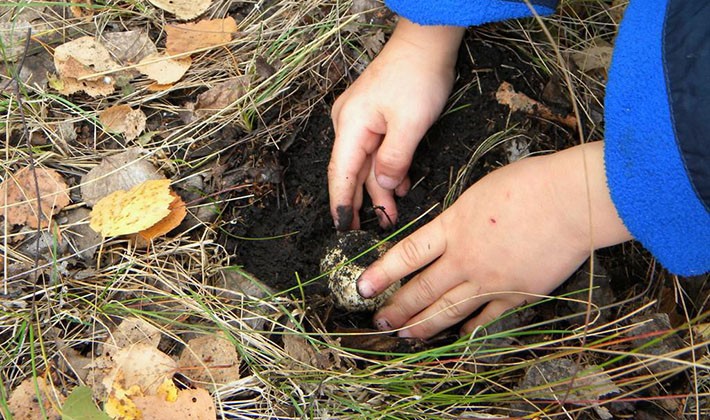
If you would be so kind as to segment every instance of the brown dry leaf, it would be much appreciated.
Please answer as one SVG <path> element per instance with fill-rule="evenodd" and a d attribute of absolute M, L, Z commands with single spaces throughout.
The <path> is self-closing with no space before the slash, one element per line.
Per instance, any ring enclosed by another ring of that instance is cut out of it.
<path fill-rule="evenodd" d="M 70 11 L 75 18 L 88 18 L 94 15 L 94 12 L 92 6 L 92 0 L 73 0 L 71 4 L 73 5 L 69 7 Z M 84 6 L 79 6 L 80 3 Z"/>
<path fill-rule="evenodd" d="M 136 233 L 152 226 L 170 214 L 169 206 L 174 199 L 170 192 L 170 180 L 153 180 L 147 181 L 127 191 L 119 190 L 99 200 L 94 207 L 91 214 L 90 227 L 105 237 Z"/>
<path fill-rule="evenodd" d="M 52 216 L 57 213 L 70 202 L 67 185 L 64 179 L 59 173 L 52 169 L 37 167 L 32 171 L 26 166 L 13 175 L 9 175 L 5 181 L 0 185 L 0 216 L 4 216 L 9 224 L 26 225 L 31 228 L 47 227 Z M 39 189 L 39 204 L 42 215 L 37 215 L 37 185 Z"/>
<path fill-rule="evenodd" d="M 607 42 L 603 41 L 598 41 L 597 44 L 582 51 L 575 52 L 571 55 L 571 59 L 582 72 L 588 72 L 597 69 L 603 69 L 608 70 L 610 65 L 613 51 L 613 46 Z"/>
<path fill-rule="evenodd" d="M 58 392 L 52 392 L 48 385 L 43 377 L 36 377 L 37 386 L 41 392 L 41 396 L 37 396 L 35 385 L 35 379 L 29 377 L 17 386 L 10 396 L 7 403 L 14 420 L 31 420 L 49 418 L 60 418 L 61 416 L 57 410 L 64 402 L 65 398 Z M 39 399 L 43 403 L 41 408 L 40 406 Z M 45 415 L 43 415 L 42 409 L 43 407 Z M 59 397 L 59 401 L 54 400 Z"/>
<path fill-rule="evenodd" d="M 496 93 L 496 98 L 499 104 L 509 106 L 512 112 L 521 112 L 548 120 L 560 123 L 570 128 L 576 128 L 577 124 L 577 120 L 575 116 L 570 114 L 565 116 L 560 115 L 554 112 L 547 106 L 533 99 L 522 93 L 516 92 L 511 84 L 507 82 L 502 82 Z"/>
<path fill-rule="evenodd" d="M 333 350 L 329 348 L 319 348 L 317 351 L 306 338 L 294 332 L 282 335 L 284 351 L 295 360 L 308 365 L 313 366 L 319 369 L 329 370 L 342 368 L 343 363 L 338 354 Z M 289 322 L 286 327 L 291 330 L 295 327 L 293 323 Z"/>
<path fill-rule="evenodd" d="M 232 40 L 232 36 L 237 30 L 237 24 L 233 17 L 228 17 L 224 19 L 214 19 L 202 20 L 198 22 L 172 25 L 166 25 L 164 28 L 167 34 L 166 43 L 166 52 L 171 55 L 195 51 L 202 49 L 221 45 L 227 43 Z"/>
<path fill-rule="evenodd" d="M 166 234 L 179 225 L 185 217 L 187 213 L 186 205 L 185 204 L 179 195 L 171 191 L 171 194 L 175 199 L 169 204 L 170 214 L 154 225 L 137 233 L 138 235 L 146 241 L 150 241 L 155 238 Z"/>
<path fill-rule="evenodd" d="M 136 64 L 146 57 L 157 52 L 157 48 L 145 31 L 139 30 L 130 30 L 132 31 L 114 32 L 104 32 L 102 35 L 102 42 L 116 61 L 123 65 L 129 65 Z"/>
<path fill-rule="evenodd" d="M 137 385 L 144 395 L 155 395 L 163 382 L 171 379 L 177 369 L 177 363 L 173 359 L 150 344 L 142 343 L 137 343 L 128 347 L 119 350 L 111 357 L 106 359 L 114 365 L 101 381 L 104 386 L 109 392 L 117 387 L 128 389 Z"/>
<path fill-rule="evenodd" d="M 125 318 L 111 334 L 102 345 L 103 348 L 102 355 L 111 354 L 116 350 L 126 348 L 139 343 L 145 344 L 157 348 L 162 335 L 159 329 L 151 324 L 140 318 Z"/>
<path fill-rule="evenodd" d="M 56 47 L 54 54 L 54 63 L 61 80 L 57 87 L 62 94 L 69 95 L 83 90 L 92 97 L 103 96 L 113 93 L 115 82 L 114 77 L 95 74 L 102 72 L 114 72 L 121 67 L 112 59 L 108 49 L 91 37 L 85 36 Z"/>
<path fill-rule="evenodd" d="M 207 390 L 198 388 L 199 389 L 185 389 L 178 391 L 176 400 L 172 402 L 162 395 L 150 396 L 139 396 L 132 398 L 135 405 L 140 411 L 143 419 L 160 420 L 188 419 L 195 420 L 213 420 L 217 418 L 215 403 Z"/>
<path fill-rule="evenodd" d="M 161 9 L 169 12 L 175 15 L 179 20 L 190 20 L 196 18 L 207 10 L 211 4 L 213 0 L 149 0 L 153 5 Z"/>
<path fill-rule="evenodd" d="M 46 21 L 46 17 L 43 16 L 48 8 L 34 1 L 32 5 L 27 2 L 17 7 L 13 7 L 5 1 L 6 7 L 1 8 L 0 19 L 0 45 L 2 45 L 2 62 L 12 62 L 18 60 L 24 56 L 25 47 L 27 43 L 28 30 L 31 30 L 31 38 L 34 40 L 43 40 L 50 27 Z"/>
<path fill-rule="evenodd" d="M 125 135 L 126 140 L 131 141 L 138 137 L 141 132 L 145 129 L 146 123 L 146 116 L 141 109 L 134 110 L 128 105 L 115 105 L 103 111 L 99 114 L 99 120 L 109 131 Z"/>
<path fill-rule="evenodd" d="M 156 82 L 160 85 L 168 85 L 177 82 L 182 78 L 189 68 L 192 62 L 191 57 L 172 58 L 164 53 L 155 53 L 143 58 L 139 63 L 137 68 L 140 72 Z"/>
<path fill-rule="evenodd" d="M 246 93 L 248 86 L 249 80 L 247 76 L 239 76 L 220 83 L 198 96 L 194 112 L 197 117 L 202 117 L 210 115 L 227 107 L 234 103 Z"/>
<path fill-rule="evenodd" d="M 105 158 L 95 167 L 81 178 L 81 190 L 82 198 L 89 206 L 93 206 L 100 199 L 118 190 L 128 190 L 148 180 L 166 179 L 150 162 L 144 159 L 145 151 L 139 148 L 132 148 L 122 152 Z"/>
<path fill-rule="evenodd" d="M 165 84 L 153 83 L 145 87 L 148 92 L 159 92 L 167 90 L 174 86 L 173 84 Z"/>
<path fill-rule="evenodd" d="M 240 358 L 233 343 L 226 338 L 222 332 L 217 334 L 207 335 L 190 340 L 181 354 L 178 364 L 181 373 L 194 382 L 205 384 L 220 385 L 234 381 L 240 378 L 239 368 Z"/>

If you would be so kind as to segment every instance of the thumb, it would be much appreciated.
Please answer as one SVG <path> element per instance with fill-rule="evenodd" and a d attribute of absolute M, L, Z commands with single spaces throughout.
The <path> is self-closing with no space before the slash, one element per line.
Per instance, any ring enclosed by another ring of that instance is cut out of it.
<path fill-rule="evenodd" d="M 414 153 L 420 141 L 426 132 L 429 126 L 411 121 L 393 121 L 388 124 L 387 131 L 375 157 L 375 176 L 378 184 L 383 188 L 389 190 L 394 190 L 405 180 L 413 158 Z"/>

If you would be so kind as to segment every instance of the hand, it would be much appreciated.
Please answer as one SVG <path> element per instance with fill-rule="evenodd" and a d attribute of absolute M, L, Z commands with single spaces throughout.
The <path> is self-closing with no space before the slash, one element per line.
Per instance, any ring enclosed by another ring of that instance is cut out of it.
<path fill-rule="evenodd" d="M 485 306 L 477 316 L 465 323 L 463 330 L 467 332 L 494 319 L 506 310 L 526 302 L 531 302 L 555 289 L 581 265 L 594 249 L 619 243 L 632 238 L 618 216 L 609 196 L 603 164 L 603 142 L 597 142 L 575 147 L 552 155 L 525 159 L 492 172 L 468 189 L 454 204 L 435 219 L 397 244 L 362 274 L 357 287 L 362 296 L 369 297 L 383 290 L 391 283 L 426 266 L 423 270 L 399 290 L 375 316 L 375 326 L 384 330 L 404 328 L 398 335 L 427 338 L 467 317 L 479 307 Z"/>
<path fill-rule="evenodd" d="M 338 98 L 332 109 L 332 118 L 335 131 L 335 141 L 328 170 L 331 212 L 338 230 L 359 229 L 359 213 L 363 199 L 363 184 L 367 189 L 373 204 L 384 208 L 387 213 L 378 212 L 380 226 L 387 227 L 398 218 L 393 193 L 403 197 L 410 185 L 407 174 L 414 152 L 420 140 L 442 111 L 453 84 L 456 55 L 464 30 L 458 27 L 420 26 L 401 18 L 391 38 L 378 56 L 349 88 Z"/>

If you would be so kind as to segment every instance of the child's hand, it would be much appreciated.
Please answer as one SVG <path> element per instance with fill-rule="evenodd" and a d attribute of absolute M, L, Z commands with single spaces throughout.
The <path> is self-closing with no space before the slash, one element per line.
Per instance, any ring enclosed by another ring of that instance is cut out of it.
<path fill-rule="evenodd" d="M 576 270 L 590 254 L 590 250 L 630 240 L 630 235 L 618 217 L 607 190 L 603 164 L 603 142 L 595 142 L 579 146 L 552 155 L 526 159 L 493 172 L 468 189 L 455 204 L 434 220 L 401 241 L 363 273 L 358 284 L 360 292 L 365 298 L 385 289 L 391 283 L 428 265 L 392 297 L 388 304 L 375 315 L 375 324 L 384 331 L 409 326 L 400 332 L 400 336 L 428 337 L 466 318 L 478 308 L 486 305 L 480 313 L 464 325 L 464 332 L 471 332 L 475 326 L 489 322 L 507 309 L 551 292 Z M 588 177 L 585 178 L 585 158 Z"/>
<path fill-rule="evenodd" d="M 362 186 L 366 187 L 374 205 L 383 206 L 392 222 L 398 217 L 393 194 L 404 195 L 409 187 L 407 172 L 415 150 L 420 140 L 442 111 L 454 80 L 454 69 L 458 46 L 465 29 L 454 27 L 423 27 L 401 19 L 391 38 L 378 56 L 349 88 L 338 99 L 332 109 L 332 118 L 335 130 L 335 141 L 328 170 L 331 213 L 339 230 L 359 228 L 359 212 L 363 198 Z M 380 226 L 389 227 L 389 220 L 380 211 Z"/>

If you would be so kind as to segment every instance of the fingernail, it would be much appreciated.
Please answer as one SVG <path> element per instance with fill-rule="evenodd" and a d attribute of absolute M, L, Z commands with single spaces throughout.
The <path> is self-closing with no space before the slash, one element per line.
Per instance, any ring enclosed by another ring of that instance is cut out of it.
<path fill-rule="evenodd" d="M 398 337 L 403 338 L 411 338 L 413 337 L 412 334 L 409 329 L 406 329 L 398 332 Z"/>
<path fill-rule="evenodd" d="M 376 178 L 377 181 L 380 186 L 385 189 L 394 190 L 401 182 L 401 181 L 385 175 L 377 175 Z"/>
<path fill-rule="evenodd" d="M 374 322 L 376 328 L 381 331 L 387 331 L 392 329 L 391 325 L 388 320 L 383 318 L 378 318 L 380 319 L 375 319 Z"/>
<path fill-rule="evenodd" d="M 367 299 L 373 297 L 375 294 L 375 290 L 372 286 L 369 281 L 361 278 L 357 282 L 357 290 L 361 297 Z"/>
<path fill-rule="evenodd" d="M 335 221 L 336 229 L 340 231 L 348 230 L 352 224 L 353 217 L 353 213 L 352 206 L 347 206 L 341 205 L 336 208 L 336 219 Z"/>

